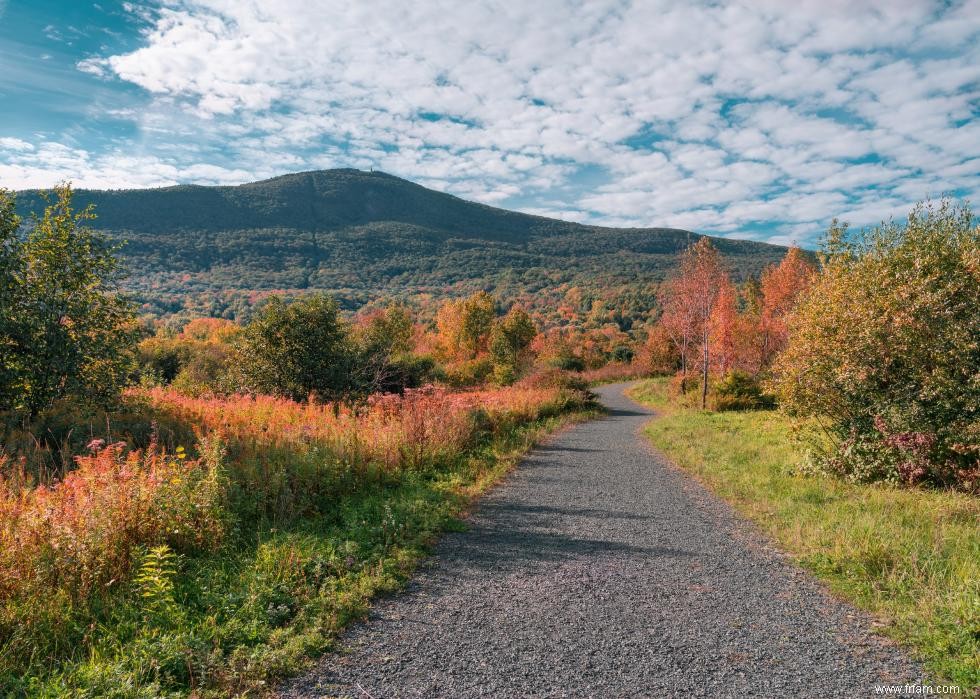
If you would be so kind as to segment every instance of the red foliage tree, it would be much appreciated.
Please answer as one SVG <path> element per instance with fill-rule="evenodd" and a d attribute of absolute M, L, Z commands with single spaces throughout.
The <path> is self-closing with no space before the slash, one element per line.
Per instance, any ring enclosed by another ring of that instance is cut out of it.
<path fill-rule="evenodd" d="M 682 390 L 693 347 L 700 345 L 697 359 L 691 356 L 700 366 L 702 377 L 702 407 L 706 407 L 708 384 L 711 362 L 711 319 L 718 305 L 723 287 L 731 286 L 717 250 L 707 238 L 702 238 L 685 252 L 678 273 L 665 284 L 663 321 L 680 352 L 682 367 Z"/>

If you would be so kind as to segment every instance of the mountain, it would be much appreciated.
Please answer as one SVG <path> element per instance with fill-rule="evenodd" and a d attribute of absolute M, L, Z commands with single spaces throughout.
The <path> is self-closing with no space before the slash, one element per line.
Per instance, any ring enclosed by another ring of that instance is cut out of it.
<path fill-rule="evenodd" d="M 77 207 L 94 204 L 98 219 L 92 224 L 123 244 L 122 253 L 130 273 L 126 285 L 148 314 L 201 314 L 246 317 L 255 302 L 273 292 L 299 293 L 310 290 L 330 291 L 350 310 L 374 301 L 398 297 L 423 307 L 442 297 L 486 289 L 534 308 L 546 322 L 561 323 L 592 314 L 594 321 L 611 320 L 624 327 L 645 317 L 653 306 L 655 286 L 675 264 L 680 253 L 701 236 L 685 230 L 665 228 L 627 229 L 590 226 L 508 211 L 459 199 L 384 173 L 342 169 L 291 174 L 238 186 L 181 186 L 136 190 L 76 190 Z M 786 249 L 757 242 L 714 239 L 736 278 L 744 278 L 781 259 Z M 39 209 L 38 192 L 21 192 L 17 201 L 22 212 Z"/>

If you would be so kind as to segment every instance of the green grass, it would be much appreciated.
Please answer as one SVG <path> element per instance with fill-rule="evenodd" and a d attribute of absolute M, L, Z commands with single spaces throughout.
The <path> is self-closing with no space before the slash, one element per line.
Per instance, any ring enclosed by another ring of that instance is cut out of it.
<path fill-rule="evenodd" d="M 803 454 L 791 437 L 789 420 L 777 412 L 710 413 L 679 406 L 669 400 L 664 380 L 649 380 L 632 389 L 631 396 L 655 408 L 659 414 L 645 429 L 654 445 L 768 533 L 804 567 L 814 572 L 834 593 L 871 612 L 881 621 L 880 631 L 909 648 L 923 662 L 935 681 L 958 684 L 967 694 L 980 686 L 980 499 L 956 492 L 901 489 L 887 486 L 849 484 L 829 478 L 794 474 Z"/>
<path fill-rule="evenodd" d="M 116 596 L 87 634 L 84 651 L 53 665 L 40 657 L 27 671 L 0 676 L 0 696 L 61 697 L 108 697 L 261 696 L 281 678 L 304 670 L 313 658 L 330 649 L 340 630 L 351 621 L 364 616 L 373 596 L 398 590 L 440 531 L 466 527 L 461 518 L 476 496 L 501 478 L 538 439 L 585 412 L 542 420 L 505 431 L 446 466 L 426 472 L 406 471 L 395 480 L 363 485 L 331 510 L 282 529 L 261 528 L 246 541 L 222 549 L 217 555 L 176 559 L 172 573 L 150 553 L 144 582 L 129 594 Z M 147 604 L 147 593 L 157 598 Z"/>

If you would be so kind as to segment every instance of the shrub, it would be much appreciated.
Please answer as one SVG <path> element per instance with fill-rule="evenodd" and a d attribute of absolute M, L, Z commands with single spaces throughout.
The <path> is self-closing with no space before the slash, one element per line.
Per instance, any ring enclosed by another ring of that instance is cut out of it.
<path fill-rule="evenodd" d="M 247 386 L 254 391 L 301 401 L 314 396 L 324 401 L 345 396 L 351 386 L 353 352 L 345 325 L 340 318 L 338 304 L 331 298 L 321 294 L 307 296 L 288 304 L 278 297 L 272 297 L 255 319 L 244 329 L 240 345 L 241 368 Z"/>
<path fill-rule="evenodd" d="M 553 388 L 584 392 L 588 392 L 588 384 L 579 373 L 573 373 L 554 368 L 543 368 L 529 375 L 520 381 L 519 387 L 538 389 L 547 388 Z"/>
<path fill-rule="evenodd" d="M 570 354 L 563 354 L 547 360 L 548 365 L 554 368 L 565 371 L 584 371 L 586 367 L 584 362 L 580 357 Z"/>
<path fill-rule="evenodd" d="M 191 552 L 218 548 L 227 530 L 221 445 L 214 441 L 204 444 L 202 460 L 189 460 L 182 452 L 168 455 L 154 448 L 128 452 L 122 444 L 103 446 L 100 440 L 92 444 L 92 456 L 77 457 L 78 467 L 55 484 L 33 486 L 33 478 L 0 455 L 0 580 L 0 671 L 6 663 L 24 662 L 27 657 L 81 641 L 81 637 L 62 638 L 65 633 L 85 634 L 92 613 L 131 577 L 145 547 L 168 546 L 167 550 Z"/>
<path fill-rule="evenodd" d="M 176 335 L 163 328 L 155 335 L 144 340 L 138 345 L 138 356 L 140 368 L 140 382 L 144 385 L 173 385 L 175 389 L 190 395 L 218 394 L 227 395 L 241 390 L 241 379 L 234 342 L 241 333 L 241 327 L 229 321 L 215 318 L 199 318 L 191 321 Z"/>
<path fill-rule="evenodd" d="M 738 370 L 732 370 L 722 377 L 712 389 L 711 400 L 711 408 L 716 411 L 767 409 L 775 408 L 775 400 L 774 396 L 764 393 L 758 380 L 746 372 Z"/>
<path fill-rule="evenodd" d="M 130 389 L 125 399 L 170 424 L 193 425 L 205 436 L 199 460 L 178 449 L 165 454 L 158 446 L 138 452 L 97 443 L 64 479 L 35 487 L 36 479 L 6 457 L 0 457 L 0 644 L 0 694 L 39 695 L 38 686 L 98 696 L 137 685 L 146 696 L 199 690 L 229 693 L 228 677 L 237 682 L 258 667 L 263 681 L 279 671 L 273 656 L 286 652 L 281 642 L 293 644 L 285 657 L 296 659 L 307 632 L 315 628 L 320 644 L 371 590 L 405 562 L 400 537 L 425 537 L 431 529 L 402 529 L 401 521 L 418 522 L 391 511 L 389 503 L 435 522 L 455 495 L 454 485 L 479 474 L 472 469 L 491 451 L 482 449 L 488 436 L 502 434 L 508 443 L 512 428 L 583 405 L 581 395 L 572 390 L 523 384 L 500 389 L 454 392 L 432 387 L 373 397 L 359 403 L 304 403 L 268 396 L 192 397 L 164 388 Z M 306 559 L 303 550 L 277 546 L 280 531 L 285 541 L 343 545 L 344 555 Z"/>
<path fill-rule="evenodd" d="M 520 307 L 514 306 L 504 318 L 495 321 L 490 337 L 489 348 L 494 368 L 494 378 L 499 385 L 507 385 L 514 382 L 525 370 L 530 363 L 529 346 L 538 333 L 530 316 Z"/>
<path fill-rule="evenodd" d="M 646 340 L 640 349 L 635 363 L 648 375 L 669 375 L 675 373 L 680 367 L 680 356 L 677 347 L 668 330 L 662 323 L 658 323 L 650 328 Z"/>
<path fill-rule="evenodd" d="M 419 388 L 427 384 L 432 383 L 436 376 L 436 361 L 430 356 L 405 353 L 394 357 L 388 362 L 387 371 L 378 386 L 379 393 L 403 393 L 407 389 Z"/>
<path fill-rule="evenodd" d="M 179 445 L 190 445 L 197 441 L 193 426 L 152 412 L 146 403 L 129 394 L 124 396 L 118 408 L 110 412 L 103 409 L 80 406 L 68 401 L 59 401 L 32 420 L 28 420 L 23 413 L 0 413 L 0 450 L 40 482 L 45 482 L 62 476 L 76 467 L 76 455 L 87 454 L 86 446 L 94 440 L 101 439 L 107 443 L 124 444 L 131 449 L 144 449 L 154 444 L 171 451 Z"/>
<path fill-rule="evenodd" d="M 633 361 L 634 357 L 634 350 L 630 347 L 626 345 L 617 345 L 612 349 L 611 356 L 612 361 L 622 363 L 629 363 Z"/>
<path fill-rule="evenodd" d="M 633 363 L 624 363 L 612 362 L 600 367 L 579 372 L 576 373 L 582 380 L 588 384 L 607 383 L 625 381 L 641 377 L 645 372 L 641 365 Z"/>
<path fill-rule="evenodd" d="M 384 480 L 408 469 L 427 469 L 447 462 L 475 443 L 470 413 L 479 407 L 486 411 L 493 425 L 519 416 L 524 421 L 537 418 L 542 406 L 566 399 L 557 388 L 519 385 L 503 389 L 459 392 L 427 387 L 406 390 L 403 394 L 373 395 L 361 404 L 305 404 L 268 396 L 220 398 L 193 398 L 160 388 L 139 391 L 158 413 L 172 421 L 196 424 L 203 433 L 218 432 L 227 444 L 232 467 L 228 475 L 234 488 L 235 510 L 241 521 L 265 518 L 277 521 L 288 521 L 335 504 L 337 498 L 364 479 Z"/>
<path fill-rule="evenodd" d="M 443 379 L 449 386 L 457 388 L 464 388 L 477 386 L 485 383 L 492 373 L 494 368 L 492 360 L 487 356 L 475 359 L 458 362 L 445 367 Z"/>
<path fill-rule="evenodd" d="M 844 225 L 832 225 L 823 251 L 821 271 L 790 318 L 788 347 L 777 360 L 775 385 L 782 406 L 803 421 L 816 464 L 862 481 L 889 477 L 909 483 L 955 484 L 975 489 L 980 478 L 980 232 L 968 208 L 944 201 L 937 207 L 920 205 L 911 212 L 905 225 L 885 224 L 851 239 Z"/>

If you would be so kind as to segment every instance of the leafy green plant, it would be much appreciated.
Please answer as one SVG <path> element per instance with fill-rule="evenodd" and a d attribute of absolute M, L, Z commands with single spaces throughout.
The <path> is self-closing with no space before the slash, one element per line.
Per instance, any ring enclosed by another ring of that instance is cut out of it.
<path fill-rule="evenodd" d="M 505 317 L 496 321 L 491 332 L 489 346 L 495 379 L 498 384 L 506 385 L 514 382 L 530 363 L 529 347 L 537 332 L 533 321 L 525 310 L 515 305 Z"/>
<path fill-rule="evenodd" d="M 314 395 L 322 400 L 342 397 L 350 387 L 353 351 L 348 339 L 346 325 L 340 317 L 337 302 L 324 294 L 307 296 L 288 304 L 278 297 L 272 297 L 256 318 L 244 328 L 240 345 L 241 367 L 247 386 L 255 391 L 302 401 Z"/>
<path fill-rule="evenodd" d="M 179 611 L 174 595 L 174 580 L 177 574 L 177 557 L 167 544 L 162 544 L 143 551 L 133 583 L 140 600 L 140 607 L 147 619 L 157 624 L 173 622 Z"/>

